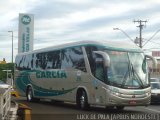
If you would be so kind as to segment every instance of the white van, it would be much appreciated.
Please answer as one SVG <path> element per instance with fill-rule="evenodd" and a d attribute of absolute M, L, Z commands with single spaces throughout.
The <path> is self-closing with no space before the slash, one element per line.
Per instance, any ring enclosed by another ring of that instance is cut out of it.
<path fill-rule="evenodd" d="M 160 102 L 160 82 L 151 82 L 151 103 L 158 102 Z"/>

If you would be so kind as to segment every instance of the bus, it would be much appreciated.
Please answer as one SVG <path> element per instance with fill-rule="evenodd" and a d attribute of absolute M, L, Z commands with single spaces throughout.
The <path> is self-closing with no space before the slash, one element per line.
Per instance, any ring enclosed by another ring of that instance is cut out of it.
<path fill-rule="evenodd" d="M 16 56 L 15 63 L 15 84 L 16 88 L 20 95 L 25 96 L 29 102 L 36 101 L 42 99 L 50 99 L 55 101 L 70 102 L 76 103 L 77 107 L 81 109 L 87 109 L 90 105 L 94 106 L 104 106 L 107 108 L 115 108 L 121 110 L 126 106 L 146 106 L 150 104 L 151 90 L 149 79 L 149 72 L 146 60 L 148 56 L 149 57 L 154 60 L 154 58 L 150 56 L 144 54 L 143 50 L 135 45 L 131 44 L 119 42 L 92 41 L 91 41 L 81 41 L 77 42 L 72 42 L 41 49 L 30 52 L 25 53 L 21 53 Z"/>

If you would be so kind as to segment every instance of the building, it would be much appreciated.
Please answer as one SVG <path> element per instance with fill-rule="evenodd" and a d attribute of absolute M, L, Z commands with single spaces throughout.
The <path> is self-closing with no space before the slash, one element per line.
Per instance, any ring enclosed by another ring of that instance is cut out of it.
<path fill-rule="evenodd" d="M 152 77 L 156 77 L 160 78 L 160 51 L 152 51 L 152 56 L 156 58 L 157 62 L 157 68 L 153 68 L 152 61 L 149 59 L 147 60 L 149 69 L 151 76 Z"/>

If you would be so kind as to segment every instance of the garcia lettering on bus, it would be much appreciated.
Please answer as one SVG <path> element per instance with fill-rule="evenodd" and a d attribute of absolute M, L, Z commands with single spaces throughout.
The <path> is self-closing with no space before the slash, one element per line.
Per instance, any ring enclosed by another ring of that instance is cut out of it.
<path fill-rule="evenodd" d="M 39 78 L 67 78 L 67 75 L 65 71 L 63 70 L 59 70 L 55 71 L 36 71 L 36 77 Z"/>

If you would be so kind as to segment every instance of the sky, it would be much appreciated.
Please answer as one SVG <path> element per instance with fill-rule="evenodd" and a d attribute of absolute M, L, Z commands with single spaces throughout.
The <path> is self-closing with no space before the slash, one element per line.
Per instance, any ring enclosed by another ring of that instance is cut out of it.
<path fill-rule="evenodd" d="M 139 23 L 134 23 L 133 21 L 141 20 L 146 21 L 142 30 L 143 45 L 143 49 L 147 52 L 151 50 L 158 50 L 160 47 L 160 9 L 160 0 L 0 0 L 0 21 L 1 25 L 0 30 L 0 60 L 5 58 L 7 62 L 11 62 L 12 48 L 12 40 L 11 33 L 7 31 L 13 31 L 13 43 L 14 59 L 17 53 L 18 43 L 18 27 L 19 13 L 26 13 L 34 15 L 34 49 L 45 48 L 53 45 L 71 41 L 87 40 L 118 41 L 122 41 L 122 45 L 126 41 L 131 42 L 137 37 L 139 37 Z M 115 30 L 112 28 L 119 28 L 119 30 Z M 146 44 L 144 43 L 148 40 L 151 40 Z"/>

